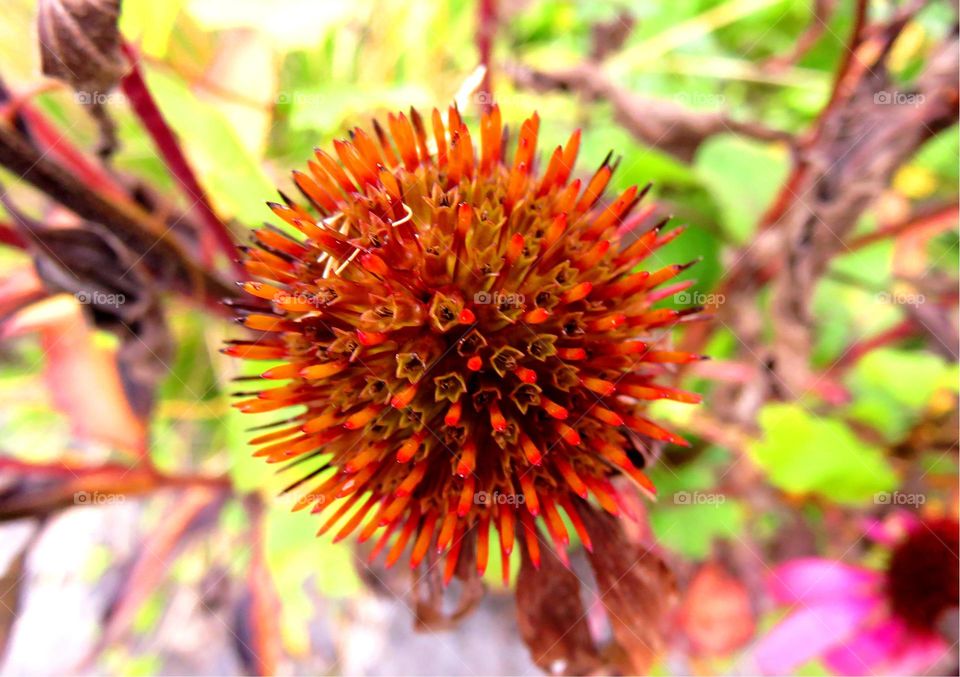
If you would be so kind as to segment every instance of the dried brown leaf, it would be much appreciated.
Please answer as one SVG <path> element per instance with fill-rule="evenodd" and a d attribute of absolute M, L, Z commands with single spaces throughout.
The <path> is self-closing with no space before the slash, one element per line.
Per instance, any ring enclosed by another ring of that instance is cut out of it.
<path fill-rule="evenodd" d="M 521 567 L 517 578 L 516 597 L 519 629 L 521 636 L 528 647 L 533 661 L 550 674 L 586 674 L 598 670 L 602 664 L 601 656 L 591 636 L 586 611 L 580 596 L 580 582 L 576 575 L 561 563 L 550 546 L 541 550 L 541 566 L 538 572 L 531 563 L 525 549 L 521 551 Z"/>
<path fill-rule="evenodd" d="M 674 577 L 661 557 L 644 546 L 630 541 L 625 534 L 618 519 L 580 502 L 580 514 L 593 542 L 593 551 L 588 554 L 595 576 L 600 599 L 608 613 L 615 640 L 622 650 L 623 670 L 628 673 L 646 673 L 663 646 L 664 627 L 668 611 L 675 598 L 675 584 Z"/>

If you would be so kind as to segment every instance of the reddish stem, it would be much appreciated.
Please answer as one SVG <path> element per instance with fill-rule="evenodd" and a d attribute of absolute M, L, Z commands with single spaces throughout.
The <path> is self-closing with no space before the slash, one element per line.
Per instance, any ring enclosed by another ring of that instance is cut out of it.
<path fill-rule="evenodd" d="M 130 45 L 124 44 L 124 51 L 132 70 L 121 80 L 121 87 L 132 108 L 153 140 L 164 162 L 190 203 L 190 209 L 196 213 L 210 236 L 230 261 L 236 275 L 241 278 L 246 277 L 244 270 L 236 260 L 236 245 L 233 237 L 223 222 L 216 214 L 205 192 L 199 183 L 182 150 L 174 132 L 166 121 L 144 80 L 139 64 L 139 57 Z"/>
<path fill-rule="evenodd" d="M 5 244 L 20 249 L 26 249 L 27 243 L 12 225 L 4 223 L 0 223 L 0 244 Z"/>
<path fill-rule="evenodd" d="M 492 45 L 496 29 L 497 17 L 497 11 L 496 0 L 479 0 L 478 9 L 478 27 L 476 37 L 476 41 L 481 63 L 485 70 L 481 87 L 482 96 L 479 101 L 481 112 L 489 112 L 493 104 L 492 80 L 491 75 Z"/>

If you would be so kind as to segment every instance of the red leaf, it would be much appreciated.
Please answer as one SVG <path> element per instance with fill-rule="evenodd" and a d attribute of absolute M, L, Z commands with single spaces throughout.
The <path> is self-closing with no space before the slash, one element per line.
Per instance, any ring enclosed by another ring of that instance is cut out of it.
<path fill-rule="evenodd" d="M 695 653 L 704 656 L 725 656 L 747 643 L 754 634 L 755 622 L 748 593 L 744 585 L 717 563 L 707 563 L 698 570 L 688 588 L 679 614 L 679 623 L 689 639 Z"/>

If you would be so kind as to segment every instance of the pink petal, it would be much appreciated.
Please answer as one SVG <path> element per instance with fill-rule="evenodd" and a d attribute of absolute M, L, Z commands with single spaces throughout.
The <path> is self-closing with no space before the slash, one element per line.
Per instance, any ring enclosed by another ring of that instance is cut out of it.
<path fill-rule="evenodd" d="M 816 558 L 804 558 L 790 561 L 776 568 L 770 578 L 769 585 L 771 597 L 782 603 L 807 603 L 817 601 L 837 601 L 843 599 L 854 599 L 877 596 L 882 573 L 876 571 L 848 565 L 832 560 Z"/>
<path fill-rule="evenodd" d="M 754 646 L 753 658 L 760 673 L 772 675 L 788 674 L 804 663 L 817 657 L 854 636 L 871 611 L 876 608 L 875 600 L 855 600 L 825 601 L 803 607 L 790 615 L 777 625 Z"/>
<path fill-rule="evenodd" d="M 844 646 L 835 649 L 825 656 L 826 665 L 833 671 L 841 675 L 881 674 L 890 675 L 907 675 L 923 673 L 939 661 L 949 649 L 947 643 L 937 635 L 912 631 L 897 618 L 886 618 L 858 635 Z"/>
<path fill-rule="evenodd" d="M 919 519 L 914 515 L 904 510 L 897 510 L 882 520 L 871 519 L 866 522 L 864 529 L 865 535 L 876 543 L 890 547 L 895 547 L 911 531 L 919 524 Z"/>

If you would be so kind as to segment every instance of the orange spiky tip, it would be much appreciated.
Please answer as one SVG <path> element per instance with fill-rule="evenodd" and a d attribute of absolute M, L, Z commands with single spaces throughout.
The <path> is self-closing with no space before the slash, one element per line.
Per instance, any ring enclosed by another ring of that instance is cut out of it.
<path fill-rule="evenodd" d="M 614 169 L 608 158 L 592 176 L 571 180 L 581 132 L 553 152 L 542 173 L 534 172 L 539 118 L 535 115 L 522 124 L 512 160 L 497 106 L 481 118 L 479 138 L 472 136 L 454 107 L 444 117 L 434 109 L 429 132 L 418 112 L 392 115 L 370 135 L 357 129 L 330 154 L 320 151 L 293 180 L 306 202 L 269 203 L 274 213 L 302 235 L 295 238 L 269 226 L 255 232 L 256 246 L 243 251 L 247 270 L 256 278 L 242 285 L 251 301 L 235 304 L 254 337 L 231 342 L 224 352 L 244 359 L 281 360 L 262 377 L 288 383 L 246 396 L 237 406 L 250 413 L 298 408 L 255 440 L 258 455 L 302 469 L 301 461 L 315 458 L 320 469 L 307 473 L 288 488 L 304 493 L 296 507 L 333 513 L 319 528 L 339 540 L 356 531 L 363 542 L 377 534 L 373 556 L 385 551 L 390 565 L 409 547 L 414 566 L 432 549 L 446 554 L 445 576 L 457 571 L 460 554 L 468 552 L 482 572 L 491 541 L 508 557 L 518 538 L 535 566 L 541 554 L 535 533 L 549 534 L 560 556 L 570 539 L 561 510 L 589 548 L 591 541 L 578 514 L 591 502 L 618 516 L 624 504 L 610 478 L 620 474 L 651 495 L 654 487 L 634 461 L 636 446 L 656 440 L 682 444 L 682 439 L 641 415 L 645 403 L 656 398 L 697 403 L 699 397 L 656 383 L 668 363 L 688 363 L 699 356 L 660 348 L 652 338 L 692 314 L 652 306 L 666 294 L 654 289 L 683 270 L 682 266 L 639 268 L 644 259 L 675 236 L 657 226 L 636 237 L 637 216 L 629 216 L 643 194 L 633 187 L 610 201 L 602 197 Z M 463 539 L 475 539 L 474 547 L 461 548 Z"/>

